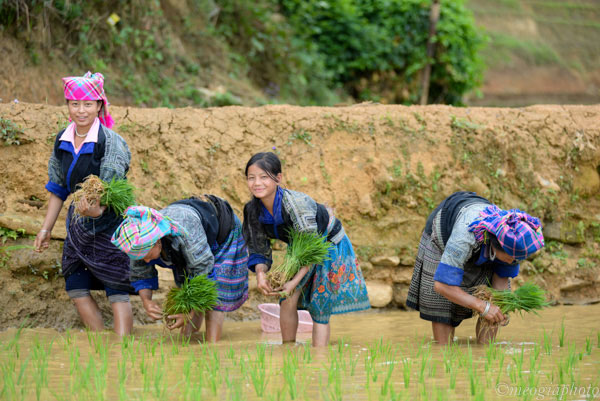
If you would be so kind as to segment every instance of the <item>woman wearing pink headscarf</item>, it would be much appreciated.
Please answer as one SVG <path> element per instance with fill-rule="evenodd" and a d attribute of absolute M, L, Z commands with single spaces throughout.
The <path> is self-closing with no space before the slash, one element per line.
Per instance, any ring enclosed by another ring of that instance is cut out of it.
<path fill-rule="evenodd" d="M 65 96 L 71 123 L 62 131 L 58 133 L 48 165 L 49 180 L 45 187 L 50 193 L 47 213 L 40 231 L 36 237 L 34 245 L 37 251 L 41 252 L 49 246 L 52 230 L 65 200 L 87 176 L 93 174 L 108 182 L 114 178 L 124 178 L 129 170 L 131 155 L 125 140 L 111 129 L 114 122 L 108 111 L 109 104 L 103 89 L 104 79 L 103 74 L 87 72 L 83 77 L 63 77 Z M 67 236 L 64 243 L 61 272 L 65 278 L 66 289 L 85 325 L 92 330 L 102 330 L 104 326 L 99 307 L 90 294 L 90 290 L 104 290 L 111 304 L 114 316 L 114 330 L 119 336 L 131 333 L 133 322 L 132 311 L 128 295 L 135 292 L 129 282 L 129 258 L 110 242 L 111 235 L 123 219 L 107 207 L 89 203 L 84 197 L 78 206 L 81 217 L 73 217 L 74 205 L 70 206 L 67 221 Z"/>

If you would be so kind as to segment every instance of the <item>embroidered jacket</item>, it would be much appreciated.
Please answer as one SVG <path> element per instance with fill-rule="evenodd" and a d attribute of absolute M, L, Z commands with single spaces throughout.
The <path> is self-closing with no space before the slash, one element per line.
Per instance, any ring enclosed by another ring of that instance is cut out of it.
<path fill-rule="evenodd" d="M 175 280 L 179 286 L 183 283 L 185 276 L 191 278 L 201 274 L 210 274 L 214 266 L 214 253 L 218 250 L 220 241 L 226 240 L 231 231 L 234 220 L 234 216 L 228 204 L 220 198 L 212 197 L 211 201 L 207 202 L 194 198 L 176 202 L 161 210 L 160 213 L 170 218 L 181 226 L 185 230 L 185 234 L 178 236 L 166 236 L 161 239 L 162 247 L 161 257 L 152 261 L 148 264 L 142 260 L 132 260 L 130 278 L 133 287 L 138 291 L 145 288 L 152 289 L 158 289 L 158 275 L 155 265 L 172 268 Z M 218 205 L 224 203 L 228 206 L 217 210 Z M 221 226 L 225 230 L 220 230 Z"/>
<path fill-rule="evenodd" d="M 69 195 L 77 190 L 77 185 L 83 182 L 88 175 L 93 174 L 105 181 L 110 181 L 113 177 L 124 178 L 128 172 L 131 158 L 131 154 L 127 144 L 123 138 L 115 132 L 100 124 L 97 142 L 85 142 L 76 154 L 72 143 L 61 139 L 64 129 L 57 135 L 52 154 L 48 163 L 48 172 L 49 180 L 45 187 L 49 191 L 65 201 Z M 98 232 L 116 229 L 121 220 L 111 209 L 107 209 L 102 215 L 96 218 L 85 218 L 84 226 L 88 232 Z"/>
<path fill-rule="evenodd" d="M 514 277 L 518 275 L 519 271 L 519 264 L 511 265 L 504 263 L 499 260 L 490 261 L 489 256 L 489 246 L 476 241 L 474 234 L 468 230 L 469 225 L 479 217 L 479 213 L 486 208 L 490 204 L 478 202 L 470 204 L 464 207 L 460 210 L 452 228 L 451 233 L 445 245 L 442 240 L 438 245 L 443 251 L 442 257 L 433 279 L 449 285 L 460 285 L 463 281 L 463 276 L 465 273 L 465 267 L 472 265 L 480 266 L 486 263 L 492 263 L 494 272 L 501 277 Z M 437 238 L 443 237 L 440 232 Z"/>
<path fill-rule="evenodd" d="M 249 254 L 248 268 L 253 271 L 256 264 L 265 264 L 270 267 L 272 263 L 272 252 L 270 239 L 279 239 L 289 244 L 288 233 L 290 228 L 303 232 L 317 232 L 325 236 L 334 244 L 338 244 L 345 236 L 345 232 L 341 223 L 334 215 L 332 210 L 323 205 L 316 202 L 309 196 L 303 193 L 279 187 L 275 202 L 280 204 L 274 204 L 274 223 L 256 222 L 250 223 L 248 217 L 248 203 L 244 210 L 244 234 Z M 265 208 L 264 213 L 268 213 Z"/>

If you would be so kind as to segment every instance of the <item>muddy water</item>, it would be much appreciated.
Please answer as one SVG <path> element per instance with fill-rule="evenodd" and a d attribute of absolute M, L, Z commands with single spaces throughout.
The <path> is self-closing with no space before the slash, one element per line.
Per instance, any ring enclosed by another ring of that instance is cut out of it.
<path fill-rule="evenodd" d="M 135 328 L 135 337 L 123 341 L 110 333 L 62 332 L 40 329 L 8 330 L 0 334 L 0 399 L 13 400 L 148 400 L 263 399 L 270 400 L 311 399 L 334 400 L 510 400 L 514 399 L 531 400 L 551 399 L 585 400 L 600 399 L 600 306 L 562 306 L 545 310 L 538 316 L 513 316 L 509 325 L 501 330 L 495 344 L 482 346 L 473 344 L 475 320 L 466 321 L 457 328 L 455 343 L 448 348 L 430 344 L 430 325 L 419 319 L 417 313 L 395 312 L 370 312 L 337 316 L 332 319 L 332 345 L 324 350 L 309 347 L 310 334 L 301 334 L 296 346 L 281 346 L 279 335 L 261 333 L 260 322 L 225 322 L 224 339 L 216 346 L 203 344 L 194 338 L 188 344 L 170 336 L 160 325 Z"/>

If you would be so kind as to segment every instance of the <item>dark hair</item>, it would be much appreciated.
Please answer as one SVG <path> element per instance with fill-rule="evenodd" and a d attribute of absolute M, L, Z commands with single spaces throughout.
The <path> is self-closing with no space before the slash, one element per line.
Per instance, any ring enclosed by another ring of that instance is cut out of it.
<path fill-rule="evenodd" d="M 261 212 L 262 206 L 261 200 L 253 196 L 251 200 L 245 204 L 244 209 L 243 235 L 247 243 L 251 244 L 255 251 L 266 251 L 261 249 L 262 244 L 257 243 L 256 239 L 252 236 L 250 227 L 255 226 L 259 224 L 259 217 Z M 246 178 L 248 175 L 248 168 L 254 165 L 265 171 L 268 176 L 276 182 L 278 182 L 277 176 L 282 172 L 281 167 L 281 162 L 277 155 L 272 152 L 261 152 L 252 156 L 246 165 L 245 170 Z"/>
<path fill-rule="evenodd" d="M 252 156 L 246 165 L 245 170 L 245 174 L 247 177 L 249 167 L 255 164 L 267 173 L 268 176 L 277 182 L 276 176 L 281 173 L 281 162 L 277 155 L 272 152 L 261 152 Z"/>
<path fill-rule="evenodd" d="M 497 250 L 503 251 L 503 247 L 502 246 L 495 235 L 488 232 L 487 234 L 488 240 L 488 245 L 490 245 L 494 247 Z"/>

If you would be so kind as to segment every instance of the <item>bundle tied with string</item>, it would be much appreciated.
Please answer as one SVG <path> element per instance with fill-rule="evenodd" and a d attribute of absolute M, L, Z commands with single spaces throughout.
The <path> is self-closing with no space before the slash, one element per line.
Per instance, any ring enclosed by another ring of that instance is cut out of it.
<path fill-rule="evenodd" d="M 135 205 L 135 187 L 126 179 L 117 179 L 113 177 L 110 182 L 103 181 L 97 175 L 89 175 L 82 183 L 78 185 L 79 189 L 73 194 L 73 199 L 76 204 L 75 213 L 81 216 L 81 210 L 78 209 L 79 201 L 84 197 L 91 206 L 97 204 L 109 207 L 118 215 L 122 215 L 127 208 Z"/>
<path fill-rule="evenodd" d="M 513 292 L 507 291 L 496 290 L 485 285 L 476 286 L 473 295 L 482 300 L 498 306 L 503 314 L 507 315 L 514 312 L 521 314 L 531 312 L 537 314 L 537 311 L 549 305 L 546 299 L 546 295 L 545 291 L 536 285 L 531 283 L 525 283 Z M 479 322 L 481 330 L 490 330 L 498 327 L 499 323 L 491 322 L 484 318 L 482 313 L 479 313 Z"/>
<path fill-rule="evenodd" d="M 328 260 L 327 256 L 331 246 L 330 242 L 325 240 L 319 233 L 309 232 L 302 232 L 292 229 L 289 232 L 289 242 L 283 262 L 279 265 L 270 269 L 267 275 L 267 279 L 270 286 L 275 289 L 280 288 L 297 274 L 301 267 L 321 264 L 326 260 Z M 291 294 L 281 294 L 285 296 Z"/>

